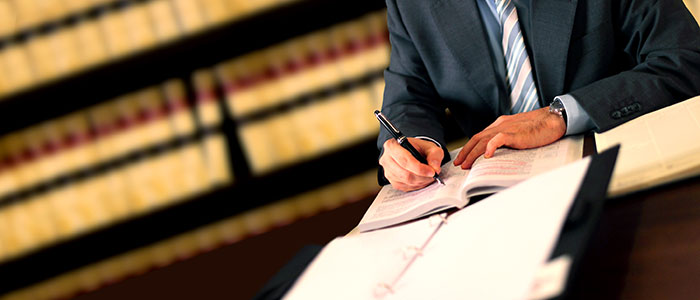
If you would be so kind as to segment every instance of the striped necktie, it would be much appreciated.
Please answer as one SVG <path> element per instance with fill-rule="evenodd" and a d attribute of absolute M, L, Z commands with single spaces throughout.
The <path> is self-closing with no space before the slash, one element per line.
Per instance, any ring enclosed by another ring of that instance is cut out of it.
<path fill-rule="evenodd" d="M 539 108 L 538 95 L 532 74 L 532 69 L 523 38 L 518 19 L 517 12 L 512 0 L 492 0 L 496 3 L 496 8 L 503 32 L 502 39 L 502 43 L 506 64 L 506 78 L 510 87 L 511 113 L 514 114 L 533 110 Z"/>

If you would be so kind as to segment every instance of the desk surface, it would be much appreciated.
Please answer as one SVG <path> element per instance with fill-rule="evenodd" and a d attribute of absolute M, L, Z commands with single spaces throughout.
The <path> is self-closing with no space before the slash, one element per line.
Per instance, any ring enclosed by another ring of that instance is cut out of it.
<path fill-rule="evenodd" d="M 692 178 L 617 198 L 609 199 L 606 204 L 600 224 L 593 236 L 580 271 L 572 289 L 573 299 L 700 299 L 700 175 Z M 592 137 L 585 140 L 584 153 L 591 153 L 595 152 Z"/>

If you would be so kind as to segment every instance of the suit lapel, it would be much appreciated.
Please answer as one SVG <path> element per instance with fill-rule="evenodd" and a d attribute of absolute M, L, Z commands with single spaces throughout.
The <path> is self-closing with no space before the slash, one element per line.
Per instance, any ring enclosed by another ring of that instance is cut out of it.
<path fill-rule="evenodd" d="M 499 84 L 499 99 L 506 97 L 502 84 L 502 80 L 497 80 L 487 42 L 484 29 L 478 9 L 474 0 L 444 0 L 437 1 L 431 6 L 433 18 L 449 49 L 465 69 L 469 79 L 468 84 L 472 85 L 481 98 L 494 112 L 503 113 L 506 107 L 499 107 L 502 101 L 494 102 L 487 98 L 484 92 L 490 88 L 495 83 Z"/>
<path fill-rule="evenodd" d="M 541 105 L 546 107 L 554 97 L 563 93 L 568 52 L 577 3 L 577 0 L 532 0 L 530 12 L 532 16 L 530 24 L 532 41 L 530 47 L 533 54 L 533 67 L 536 73 Z"/>

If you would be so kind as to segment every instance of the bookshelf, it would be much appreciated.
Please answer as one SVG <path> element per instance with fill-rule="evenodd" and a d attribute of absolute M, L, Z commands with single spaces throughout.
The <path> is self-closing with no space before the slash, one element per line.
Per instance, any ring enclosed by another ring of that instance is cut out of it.
<path fill-rule="evenodd" d="M 1 174 L 22 167 L 24 171 L 40 170 L 47 157 L 71 158 L 78 161 L 83 153 L 90 157 L 77 167 L 65 162 L 42 178 L 21 183 L 20 188 L 7 190 L 0 198 L 0 214 L 19 216 L 16 212 L 8 213 L 8 208 L 16 209 L 29 201 L 50 204 L 65 198 L 44 196 L 63 189 L 85 193 L 73 201 L 90 200 L 96 190 L 86 188 L 96 179 L 117 173 L 131 183 L 156 166 L 152 161 L 161 160 L 166 166 L 175 159 L 182 170 L 195 170 L 209 178 L 175 200 L 163 196 L 155 205 L 152 199 L 137 210 L 131 209 L 124 217 L 106 219 L 79 226 L 68 219 L 66 233 L 56 238 L 20 243 L 23 234 L 16 234 L 15 249 L 0 248 L 0 273 L 4 274 L 0 297 L 88 265 L 98 263 L 120 254 L 150 245 L 290 197 L 320 189 L 376 167 L 375 129 L 358 124 L 353 138 L 303 152 L 298 150 L 281 161 L 277 160 L 259 168 L 250 146 L 259 136 L 247 134 L 247 129 L 259 124 L 275 123 L 280 128 L 289 128 L 292 113 L 319 107 L 350 109 L 354 113 L 377 105 L 377 94 L 381 89 L 381 69 L 371 65 L 355 73 L 357 53 L 367 54 L 352 44 L 337 50 L 330 39 L 328 62 L 345 73 L 330 83 L 294 91 L 262 108 L 241 115 L 232 107 L 242 91 L 240 86 L 231 89 L 224 81 L 226 63 L 284 42 L 321 31 L 345 32 L 336 25 L 364 18 L 369 13 L 381 14 L 384 3 L 376 0 L 342 1 L 299 0 L 295 1 L 261 1 L 254 7 L 240 8 L 241 13 L 216 16 L 217 9 L 205 10 L 198 1 L 181 0 L 90 1 L 70 0 L 75 9 L 58 8 L 42 17 L 29 16 L 12 30 L 0 33 L 4 37 L 1 51 L 27 44 L 41 37 L 84 22 L 101 20 L 105 15 L 126 13 L 130 9 L 166 2 L 179 9 L 200 5 L 201 18 L 179 18 L 181 33 L 150 42 L 51 76 L 38 76 L 18 86 L 0 91 L 0 132 L 4 145 L 27 144 L 34 136 L 51 137 L 46 131 L 58 123 L 71 142 L 58 150 L 37 146 L 40 158 L 26 149 L 3 150 Z M 135 144 L 125 137 L 139 130 L 140 137 L 146 134 L 146 128 L 167 128 L 168 134 Z M 102 134 L 99 128 L 104 120 L 113 120 L 120 125 Z M 133 199 L 146 199 L 148 192 L 131 185 Z M 243 2 L 236 0 L 209 0 L 200 2 L 216 6 Z M 158 106 L 156 116 L 141 116 L 148 105 Z M 0 17 L 15 1 L 0 1 Z M 161 178 L 143 177 L 158 186 L 168 174 L 163 170 Z M 207 172 L 222 165 L 226 169 L 213 176 Z M 73 151 L 86 145 L 95 149 L 85 152 Z M 326 118 L 315 125 L 327 126 L 332 119 Z M 322 64 L 311 63 L 307 70 L 317 70 Z M 278 82 L 274 74 L 262 81 Z M 375 38 L 364 49 L 374 49 Z M 364 106 L 352 106 L 359 98 Z M 124 148 L 122 152 L 112 149 L 117 146 Z M 341 47 L 349 41 L 340 39 Z M 338 135 L 337 128 L 329 134 Z"/>
<path fill-rule="evenodd" d="M 196 228 L 247 210 L 291 196 L 302 191 L 311 190 L 342 179 L 349 174 L 356 174 L 366 171 L 366 167 L 341 158 L 351 155 L 374 155 L 376 151 L 374 141 L 368 141 L 327 155 L 314 160 L 281 170 L 258 180 L 252 180 L 247 184 L 227 187 L 199 196 L 196 201 L 189 201 L 123 222 L 28 254 L 20 258 L 0 264 L 0 268 L 4 274 L 14 274 L 5 278 L 0 293 L 8 292 L 61 274 L 68 271 L 114 256 L 132 249 L 146 246 L 154 242 L 166 239 Z M 302 181 L 296 180 L 300 173 L 325 175 Z M 338 172 L 328 173 L 328 164 L 335 164 Z M 240 199 L 255 198 L 259 201 L 230 201 L 231 198 Z M 34 265 L 33 272 L 23 271 Z M 275 189 L 265 188 L 274 185 Z M 343 160 L 345 164 L 337 164 Z"/>
<path fill-rule="evenodd" d="M 0 134 L 20 129 L 32 124 L 71 112 L 143 87 L 157 84 L 169 78 L 186 78 L 193 70 L 211 66 L 235 56 L 249 52 L 295 36 L 355 18 L 367 13 L 384 7 L 383 1 L 372 0 L 344 1 L 299 0 L 292 2 L 286 2 L 260 13 L 237 18 L 200 33 L 165 43 L 161 46 L 108 61 L 100 66 L 80 71 L 52 81 L 37 84 L 37 86 L 4 96 L 0 100 L 0 119 L 2 123 Z M 16 113 L 34 111 L 31 115 L 16 118 Z M 70 99 L 70 101 L 56 101 L 56 99 Z"/>

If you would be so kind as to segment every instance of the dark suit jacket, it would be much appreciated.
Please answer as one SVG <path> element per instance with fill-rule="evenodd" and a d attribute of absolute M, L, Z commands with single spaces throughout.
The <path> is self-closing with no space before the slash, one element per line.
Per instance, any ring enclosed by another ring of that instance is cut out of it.
<path fill-rule="evenodd" d="M 555 96 L 571 93 L 590 116 L 598 131 L 604 131 L 644 114 L 700 94 L 700 30 L 681 0 L 531 0 L 526 6 L 517 8 L 542 106 L 548 106 Z M 446 107 L 450 110 L 464 134 L 470 136 L 482 130 L 499 116 L 509 111 L 509 102 L 503 80 L 497 80 L 492 56 L 476 3 L 484 0 L 387 0 L 390 41 L 392 46 L 390 64 L 384 73 L 386 83 L 382 112 L 408 136 L 427 135 L 445 144 L 443 123 Z M 378 142 L 379 149 L 390 136 L 382 129 Z M 486 96 L 489 91 L 498 96 L 496 101 Z"/>

